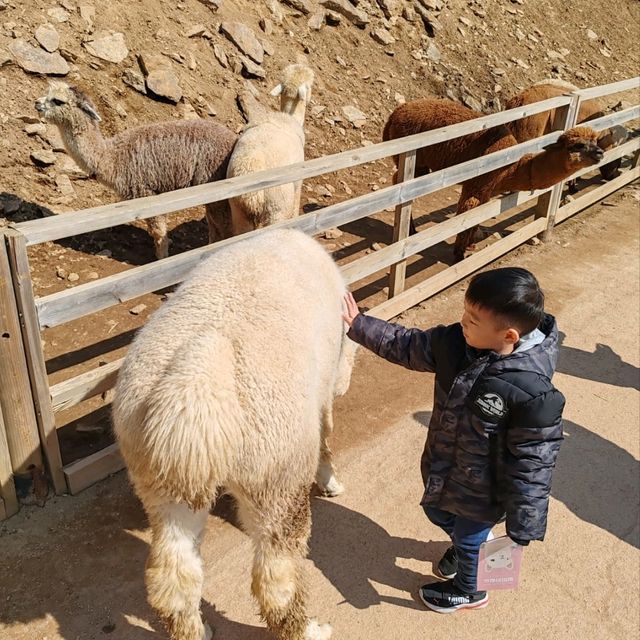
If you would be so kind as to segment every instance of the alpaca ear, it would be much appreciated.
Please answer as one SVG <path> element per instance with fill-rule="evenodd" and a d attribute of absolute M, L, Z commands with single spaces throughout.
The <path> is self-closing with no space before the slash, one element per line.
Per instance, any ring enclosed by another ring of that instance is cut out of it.
<path fill-rule="evenodd" d="M 275 96 L 277 96 L 281 94 L 283 89 L 283 85 L 282 84 L 278 84 L 270 93 L 270 95 Z"/>
<path fill-rule="evenodd" d="M 101 118 L 93 106 L 87 101 L 82 101 L 79 107 L 93 119 L 97 122 L 101 122 Z"/>
<path fill-rule="evenodd" d="M 307 99 L 307 92 L 308 90 L 307 85 L 304 84 L 299 86 L 298 91 L 298 98 L 302 101 L 306 101 Z"/>

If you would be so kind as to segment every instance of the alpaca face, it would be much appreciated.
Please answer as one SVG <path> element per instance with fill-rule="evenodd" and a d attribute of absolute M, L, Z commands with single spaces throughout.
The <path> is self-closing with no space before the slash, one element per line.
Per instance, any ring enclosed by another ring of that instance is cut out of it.
<path fill-rule="evenodd" d="M 570 166 L 573 170 L 577 170 L 581 168 L 597 164 L 603 159 L 603 151 L 598 144 L 598 135 L 595 131 L 588 127 L 576 127 L 566 132 L 554 143 L 544 148 L 548 151 L 554 151 L 566 154 Z"/>
<path fill-rule="evenodd" d="M 55 124 L 61 125 L 70 124 L 77 121 L 79 117 L 99 122 L 101 119 L 90 99 L 79 90 L 64 83 L 51 83 L 48 94 L 36 100 L 35 107 L 44 119 Z"/>

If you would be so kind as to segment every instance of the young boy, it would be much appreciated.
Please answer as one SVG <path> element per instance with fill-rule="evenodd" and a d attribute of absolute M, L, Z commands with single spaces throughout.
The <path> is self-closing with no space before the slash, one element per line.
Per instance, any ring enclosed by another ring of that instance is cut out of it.
<path fill-rule="evenodd" d="M 435 402 L 420 468 L 425 488 L 421 503 L 429 520 L 444 530 L 453 543 L 438 563 L 437 573 L 447 580 L 424 585 L 418 592 L 426 607 L 446 614 L 462 608 L 482 608 L 488 603 L 487 593 L 476 588 L 479 547 L 486 540 L 492 527 L 506 517 L 506 532 L 512 540 L 521 545 L 544 538 L 552 473 L 562 438 L 561 419 L 565 399 L 551 384 L 558 352 L 558 334 L 555 319 L 544 312 L 544 296 L 535 277 L 523 268 L 500 268 L 476 275 L 467 289 L 461 322 L 426 330 L 410 329 L 360 314 L 352 294 L 347 294 L 345 320 L 350 327 L 348 336 L 385 359 L 417 371 L 435 372 Z"/>

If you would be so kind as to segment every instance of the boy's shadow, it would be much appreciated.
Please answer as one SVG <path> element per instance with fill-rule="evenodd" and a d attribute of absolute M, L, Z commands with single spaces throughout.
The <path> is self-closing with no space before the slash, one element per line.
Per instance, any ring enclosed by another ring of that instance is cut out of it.
<path fill-rule="evenodd" d="M 611 349 L 608 345 L 597 343 L 593 353 L 573 347 L 563 345 L 567 335 L 559 331 L 560 351 L 556 370 L 561 373 L 620 387 L 627 387 L 640 390 L 640 369 L 632 364 L 623 361 L 621 357 Z"/>
<path fill-rule="evenodd" d="M 566 439 L 560 451 L 553 481 L 552 495 L 581 519 L 609 532 L 619 539 L 640 549 L 640 538 L 637 507 L 640 494 L 638 479 L 640 472 L 640 462 L 626 450 L 612 442 L 573 422 L 565 420 L 563 425 Z"/>
<path fill-rule="evenodd" d="M 449 544 L 444 541 L 422 541 L 390 535 L 384 528 L 366 516 L 328 499 L 314 499 L 312 503 L 313 521 L 309 558 L 342 595 L 345 601 L 357 609 L 365 609 L 385 602 L 405 607 L 419 609 L 423 607 L 412 599 L 419 586 L 425 583 L 425 577 L 429 576 L 427 567 L 424 572 L 416 572 L 398 565 L 397 558 L 403 558 L 435 563 L 442 555 Z M 381 596 L 371 581 L 382 584 L 407 593 L 407 598 Z"/>

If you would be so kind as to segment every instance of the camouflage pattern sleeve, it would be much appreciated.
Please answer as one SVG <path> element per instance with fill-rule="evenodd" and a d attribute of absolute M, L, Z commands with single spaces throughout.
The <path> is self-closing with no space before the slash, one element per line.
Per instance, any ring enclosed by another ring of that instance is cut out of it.
<path fill-rule="evenodd" d="M 355 319 L 348 333 L 351 339 L 391 362 L 416 371 L 433 372 L 435 368 L 432 346 L 432 330 L 410 329 L 369 316 L 360 314 Z"/>

